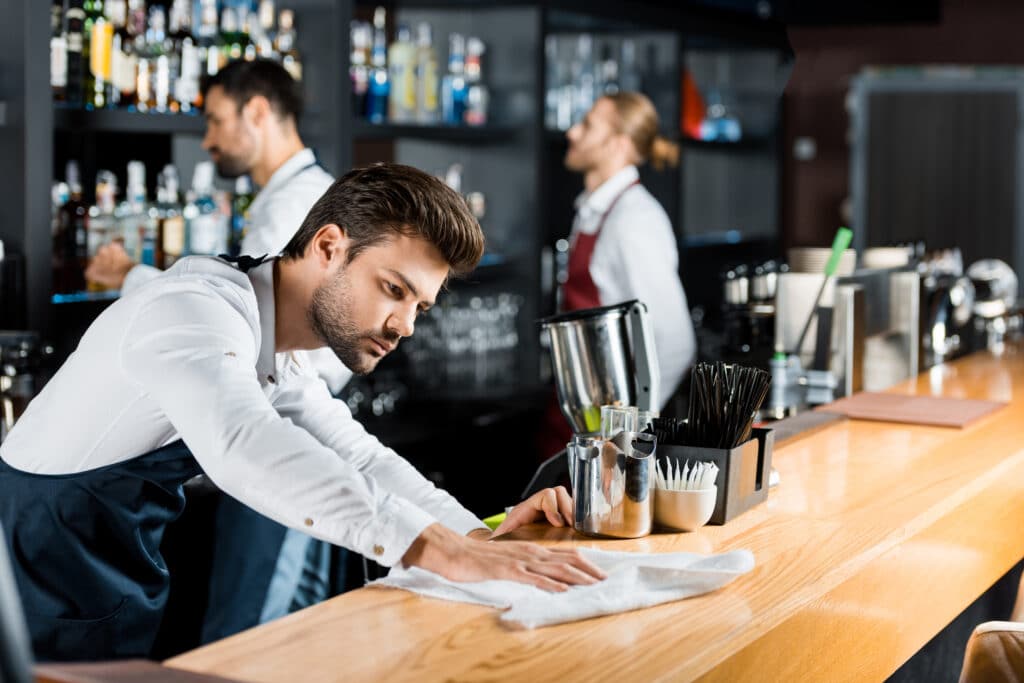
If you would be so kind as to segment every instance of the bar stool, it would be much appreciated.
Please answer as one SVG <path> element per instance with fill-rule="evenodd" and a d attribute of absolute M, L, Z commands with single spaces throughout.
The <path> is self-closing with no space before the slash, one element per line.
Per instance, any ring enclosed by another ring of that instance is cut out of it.
<path fill-rule="evenodd" d="M 1024 623 L 1015 622 L 991 621 L 983 623 L 976 627 L 967 644 L 960 680 L 961 683 L 1008 683 L 1024 681 Z"/>

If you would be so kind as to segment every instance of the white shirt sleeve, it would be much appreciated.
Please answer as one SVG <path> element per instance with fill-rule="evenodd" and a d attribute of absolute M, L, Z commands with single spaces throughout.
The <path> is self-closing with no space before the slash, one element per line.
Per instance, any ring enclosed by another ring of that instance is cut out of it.
<path fill-rule="evenodd" d="M 295 422 L 303 412 L 293 411 L 292 417 L 282 417 L 271 404 L 257 380 L 253 330 L 245 316 L 222 295 L 212 290 L 170 291 L 155 298 L 138 312 L 123 336 L 120 355 L 124 372 L 165 414 L 209 477 L 225 492 L 279 523 L 353 550 L 388 566 L 396 564 L 422 530 L 435 521 L 430 514 L 387 488 L 369 474 L 376 470 L 361 461 L 374 450 L 358 439 L 360 430 L 349 424 L 338 425 L 336 445 L 347 447 L 340 453 L 327 447 Z M 351 436 L 356 443 L 342 443 Z"/>
<path fill-rule="evenodd" d="M 274 405 L 280 414 L 306 430 L 320 442 L 337 452 L 361 473 L 430 514 L 445 526 L 461 534 L 486 526 L 447 492 L 438 488 L 393 450 L 384 446 L 352 417 L 350 410 L 342 401 L 332 398 L 317 377 L 303 373 L 297 373 L 282 384 L 281 391 L 275 396 Z"/>
<path fill-rule="evenodd" d="M 636 298 L 647 305 L 655 338 L 655 344 L 661 378 L 659 404 L 663 408 L 677 388 L 696 355 L 696 342 L 685 293 L 678 275 L 678 252 L 671 226 L 665 213 L 655 201 L 627 201 L 627 195 L 609 216 L 598 239 L 589 270 L 604 306 Z"/>
<path fill-rule="evenodd" d="M 152 266 L 141 264 L 137 264 L 129 270 L 121 287 L 121 296 L 125 295 L 138 288 L 160 275 L 163 271 Z"/>

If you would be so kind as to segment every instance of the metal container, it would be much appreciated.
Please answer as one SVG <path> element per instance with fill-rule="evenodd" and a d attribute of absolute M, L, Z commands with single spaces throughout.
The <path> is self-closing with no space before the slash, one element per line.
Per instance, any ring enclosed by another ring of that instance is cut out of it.
<path fill-rule="evenodd" d="M 541 320 L 540 324 L 549 334 L 553 363 L 553 370 L 560 409 L 576 434 L 594 434 L 600 430 L 600 409 L 602 405 L 636 406 L 640 411 L 658 409 L 655 404 L 659 391 L 659 375 L 653 335 L 650 329 L 646 306 L 637 300 L 607 307 L 581 310 Z"/>
<path fill-rule="evenodd" d="M 621 432 L 610 440 L 589 438 L 575 439 L 569 448 L 574 506 L 574 528 L 581 533 L 594 536 L 625 538 L 636 538 L 650 534 L 653 522 L 653 495 L 656 437 L 651 433 Z"/>

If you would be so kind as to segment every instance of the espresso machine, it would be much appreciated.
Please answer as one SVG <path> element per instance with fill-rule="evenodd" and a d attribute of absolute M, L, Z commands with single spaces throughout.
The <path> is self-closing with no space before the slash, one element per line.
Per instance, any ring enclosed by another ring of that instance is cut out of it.
<path fill-rule="evenodd" d="M 549 340 L 559 407 L 575 434 L 564 454 L 557 454 L 552 460 L 568 465 L 574 502 L 574 528 L 584 534 L 609 537 L 634 538 L 650 533 L 653 521 L 653 477 L 656 440 L 653 434 L 642 433 L 639 425 L 612 433 L 607 423 L 602 430 L 602 406 L 617 406 L 631 410 L 652 412 L 658 408 L 659 370 L 646 305 L 638 301 L 628 301 L 613 306 L 575 311 L 539 321 Z"/>

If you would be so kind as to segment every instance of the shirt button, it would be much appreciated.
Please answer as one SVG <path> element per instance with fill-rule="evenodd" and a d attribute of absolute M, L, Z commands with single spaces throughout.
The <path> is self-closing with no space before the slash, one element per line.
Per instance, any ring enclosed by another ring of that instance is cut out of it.
<path fill-rule="evenodd" d="M 304 521 L 305 526 L 309 527 L 313 526 L 314 522 L 311 518 L 306 518 Z"/>
<path fill-rule="evenodd" d="M 274 376 L 272 375 L 268 375 L 267 377 L 267 381 L 271 384 L 276 384 L 276 381 Z"/>
<path fill-rule="evenodd" d="M 384 547 L 378 544 L 373 547 L 373 551 L 376 556 L 380 556 L 384 554 Z"/>
<path fill-rule="evenodd" d="M 225 356 L 232 357 L 236 357 L 236 353 L 231 351 L 225 353 Z"/>

